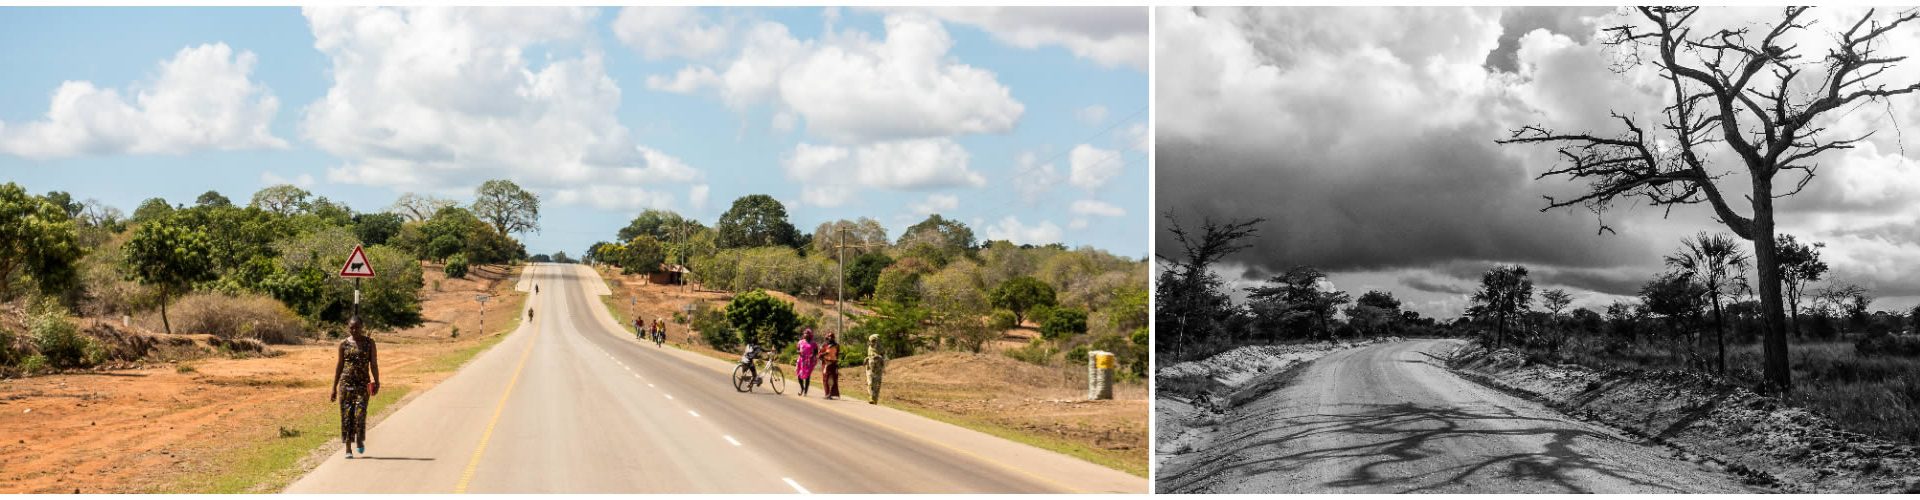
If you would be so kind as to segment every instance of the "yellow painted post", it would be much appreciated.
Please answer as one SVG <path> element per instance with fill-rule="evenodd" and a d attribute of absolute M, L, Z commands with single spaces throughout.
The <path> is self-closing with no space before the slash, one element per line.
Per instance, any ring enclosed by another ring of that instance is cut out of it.
<path fill-rule="evenodd" d="M 1115 358 L 1112 353 L 1104 351 L 1090 351 L 1089 356 L 1089 387 L 1088 400 L 1113 400 L 1113 377 L 1115 365 Z"/>

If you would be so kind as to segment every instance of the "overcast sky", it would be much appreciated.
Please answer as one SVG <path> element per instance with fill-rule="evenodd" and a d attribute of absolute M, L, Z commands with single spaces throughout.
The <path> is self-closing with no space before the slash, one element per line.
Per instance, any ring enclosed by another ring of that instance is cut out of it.
<path fill-rule="evenodd" d="M 22 183 L 33 192 L 63 190 L 129 211 L 149 196 L 184 204 L 210 188 L 242 202 L 263 186 L 290 182 L 363 211 L 380 210 L 408 190 L 469 200 L 475 186 L 490 178 L 508 178 L 542 196 L 543 231 L 525 238 L 530 253 L 579 252 L 612 234 L 644 208 L 667 208 L 711 222 L 737 197 L 764 192 L 781 200 L 804 232 L 827 220 L 871 215 L 895 234 L 933 211 L 969 223 L 980 238 L 1096 246 L 1125 256 L 1146 256 L 1148 11 L 1144 8 L 647 8 L 5 8 L 0 11 L 0 179 Z"/>
<path fill-rule="evenodd" d="M 1268 217 L 1255 247 L 1236 255 L 1218 270 L 1244 286 L 1295 265 L 1314 265 L 1330 272 L 1335 286 L 1356 294 L 1368 289 L 1389 290 L 1425 315 L 1458 316 L 1481 273 L 1498 262 L 1528 265 L 1538 288 L 1565 288 L 1575 293 L 1576 306 L 1597 307 L 1632 294 L 1661 269 L 1661 256 L 1676 252 L 1683 237 L 1702 231 L 1725 232 L 1705 207 L 1664 208 L 1629 202 L 1606 214 L 1604 222 L 1618 233 L 1598 234 L 1601 221 L 1585 209 L 1542 211 L 1545 195 L 1572 195 L 1583 186 L 1561 178 L 1533 179 L 1556 162 L 1551 147 L 1494 145 L 1514 127 L 1538 123 L 1566 131 L 1616 131 L 1607 121 L 1609 109 L 1654 119 L 1664 90 L 1645 70 L 1620 75 L 1609 70 L 1621 57 L 1598 44 L 1596 32 L 1629 19 L 1609 8 L 1160 8 L 1156 13 L 1156 209 L 1196 224 L 1200 217 Z M 1828 122 L 1836 135 L 1882 131 L 1856 149 L 1821 157 L 1819 175 L 1805 192 L 1778 203 L 1779 231 L 1828 244 L 1823 253 L 1837 278 L 1872 288 L 1881 296 L 1874 309 L 1907 308 L 1920 301 L 1920 116 L 1920 98 L 1908 97 L 1887 105 L 1864 106 Z M 1812 59 L 1825 54 L 1831 28 L 1857 20 L 1862 11 L 1814 9 L 1815 29 L 1795 40 Z M 1778 15 L 1772 8 L 1714 12 L 1702 16 L 1711 27 L 1735 27 Z M 1889 38 L 1885 53 L 1920 57 L 1920 25 Z M 1885 81 L 1902 85 L 1920 80 L 1920 63 L 1890 70 Z M 1172 255 L 1178 250 L 1164 230 L 1156 235 L 1157 252 Z M 1710 159 L 1717 170 L 1742 169 L 1725 154 Z M 1744 178 L 1735 174 L 1732 192 L 1746 193 Z M 1745 196 L 1730 195 L 1745 214 Z"/>

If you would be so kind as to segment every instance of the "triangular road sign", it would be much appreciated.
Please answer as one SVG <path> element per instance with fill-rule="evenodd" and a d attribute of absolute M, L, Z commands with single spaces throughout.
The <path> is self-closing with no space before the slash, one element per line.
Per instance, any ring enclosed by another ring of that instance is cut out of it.
<path fill-rule="evenodd" d="M 367 258 L 361 246 L 356 245 L 338 275 L 344 278 L 371 278 L 375 276 L 375 272 Z"/>

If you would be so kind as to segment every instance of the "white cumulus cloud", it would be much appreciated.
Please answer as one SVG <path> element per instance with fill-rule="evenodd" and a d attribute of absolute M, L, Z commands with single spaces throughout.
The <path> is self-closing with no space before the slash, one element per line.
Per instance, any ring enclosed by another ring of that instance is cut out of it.
<path fill-rule="evenodd" d="M 1120 174 L 1125 164 L 1119 152 L 1095 147 L 1085 144 L 1079 144 L 1069 152 L 1069 163 L 1070 167 L 1069 182 L 1075 186 L 1090 190 L 1098 189 Z"/>
<path fill-rule="evenodd" d="M 1097 200 L 1077 200 L 1071 205 L 1070 210 L 1073 214 L 1107 217 L 1118 217 L 1123 216 L 1127 213 L 1123 208 L 1116 205 Z"/>
<path fill-rule="evenodd" d="M 660 184 L 697 182 L 704 173 L 665 152 L 639 144 L 613 113 L 620 108 L 621 89 L 606 72 L 602 55 L 588 42 L 593 35 L 593 10 L 560 8 L 310 8 L 305 10 L 318 50 L 330 59 L 331 86 L 322 98 L 306 107 L 301 130 L 319 148 L 347 162 L 328 171 L 329 181 L 385 186 L 398 190 L 464 192 L 485 179 L 508 178 L 563 204 L 580 203 L 605 208 L 657 207 L 674 201 Z"/>
<path fill-rule="evenodd" d="M 1143 7 L 935 7 L 919 9 L 951 22 L 973 25 L 991 34 L 995 39 L 1012 46 L 1028 49 L 1059 45 L 1081 58 L 1090 60 L 1107 67 L 1127 67 L 1138 70 L 1146 70 L 1148 58 L 1148 13 Z"/>
<path fill-rule="evenodd" d="M 1023 223 L 1015 216 L 1006 216 L 999 221 L 987 227 L 986 232 L 988 239 L 1009 241 L 1015 244 L 1023 244 L 1042 245 L 1060 242 L 1062 237 L 1062 229 L 1051 221 L 1042 221 L 1037 224 L 1031 225 Z"/>
<path fill-rule="evenodd" d="M 182 48 L 171 59 L 161 62 L 151 80 L 132 85 L 124 92 L 83 81 L 65 81 L 54 92 L 47 112 L 39 121 L 11 124 L 0 123 L 0 153 L 32 158 L 54 158 L 87 155 L 132 154 L 182 154 L 196 151 L 285 148 L 288 144 L 268 130 L 280 104 L 268 87 L 250 78 L 258 57 L 250 51 L 235 51 L 223 42 Z"/>
<path fill-rule="evenodd" d="M 948 194 L 931 194 L 924 200 L 911 205 L 910 209 L 914 214 L 923 216 L 943 212 L 950 212 L 959 208 L 959 199 L 956 195 Z"/>
<path fill-rule="evenodd" d="M 730 31 L 726 26 L 714 23 L 695 8 L 680 6 L 648 6 L 644 7 L 625 7 L 620 11 L 612 25 L 613 32 L 622 43 L 638 51 L 647 59 L 681 58 L 694 59 L 716 54 L 727 47 Z"/>
<path fill-rule="evenodd" d="M 980 187 L 986 184 L 985 177 L 969 168 L 970 155 L 961 145 L 947 138 L 879 142 L 851 148 L 842 146 L 801 143 L 782 160 L 789 179 L 803 183 L 803 201 L 814 206 L 839 206 L 863 188 L 899 190 L 925 190 L 962 187 Z"/>
<path fill-rule="evenodd" d="M 993 72 L 958 62 L 950 53 L 954 42 L 938 20 L 920 14 L 891 14 L 884 19 L 884 39 L 859 31 L 830 32 L 819 39 L 797 39 L 780 23 L 762 22 L 746 29 L 733 59 L 719 66 L 695 65 L 680 69 L 671 77 L 655 75 L 647 80 L 650 89 L 686 93 L 713 87 L 728 106 L 740 111 L 762 103 L 799 117 L 809 133 L 842 144 L 1010 131 L 1025 110 Z"/>

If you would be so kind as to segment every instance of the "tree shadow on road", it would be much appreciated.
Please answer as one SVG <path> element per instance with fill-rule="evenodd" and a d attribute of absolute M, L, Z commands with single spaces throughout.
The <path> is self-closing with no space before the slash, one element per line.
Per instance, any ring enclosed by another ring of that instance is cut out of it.
<path fill-rule="evenodd" d="M 1521 416 L 1499 408 L 1440 408 L 1406 403 L 1389 405 L 1359 404 L 1332 406 L 1337 412 L 1258 421 L 1272 416 L 1272 409 L 1236 416 L 1220 430 L 1234 433 L 1214 438 L 1214 446 L 1195 455 L 1198 460 L 1166 466 L 1158 481 L 1162 492 L 1193 492 L 1211 489 L 1213 484 L 1272 475 L 1300 479 L 1279 489 L 1312 492 L 1345 491 L 1394 492 L 1452 491 L 1471 483 L 1513 484 L 1529 492 L 1588 492 L 1582 478 L 1608 476 L 1639 491 L 1676 492 L 1675 488 L 1649 481 L 1643 475 L 1595 460 L 1582 452 L 1581 440 L 1618 440 L 1612 436 L 1581 429 L 1562 420 Z M 1526 451 L 1514 452 L 1513 442 L 1522 442 Z"/>

